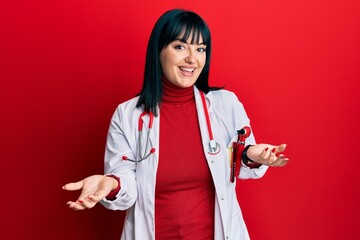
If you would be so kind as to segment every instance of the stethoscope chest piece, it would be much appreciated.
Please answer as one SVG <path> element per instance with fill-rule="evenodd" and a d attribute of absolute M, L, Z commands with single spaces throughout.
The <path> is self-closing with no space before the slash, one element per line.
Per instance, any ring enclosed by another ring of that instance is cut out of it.
<path fill-rule="evenodd" d="M 205 117 L 209 135 L 210 140 L 209 143 L 209 149 L 208 153 L 211 155 L 215 155 L 219 153 L 221 151 L 221 147 L 220 146 L 214 139 L 210 121 L 210 118 L 206 103 L 206 100 L 204 92 L 200 92 L 200 94 L 204 111 Z"/>
<path fill-rule="evenodd" d="M 215 155 L 219 153 L 221 150 L 221 148 L 219 144 L 214 140 L 210 140 L 209 145 L 209 149 L 208 153 L 211 155 Z"/>

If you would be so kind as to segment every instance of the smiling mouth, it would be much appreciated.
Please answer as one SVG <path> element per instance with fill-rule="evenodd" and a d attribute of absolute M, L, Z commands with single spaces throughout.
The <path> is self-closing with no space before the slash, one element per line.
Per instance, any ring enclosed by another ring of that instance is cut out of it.
<path fill-rule="evenodd" d="M 194 72 L 195 68 L 189 68 L 183 67 L 179 67 L 179 69 L 183 72 L 190 74 Z"/>

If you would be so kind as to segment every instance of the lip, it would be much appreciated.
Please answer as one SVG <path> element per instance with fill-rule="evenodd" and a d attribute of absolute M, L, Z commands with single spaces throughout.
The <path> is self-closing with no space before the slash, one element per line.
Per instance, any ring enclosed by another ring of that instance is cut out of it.
<path fill-rule="evenodd" d="M 185 76 L 192 76 L 194 73 L 196 69 L 195 67 L 190 67 L 182 66 L 180 67 L 179 68 L 180 72 Z"/>

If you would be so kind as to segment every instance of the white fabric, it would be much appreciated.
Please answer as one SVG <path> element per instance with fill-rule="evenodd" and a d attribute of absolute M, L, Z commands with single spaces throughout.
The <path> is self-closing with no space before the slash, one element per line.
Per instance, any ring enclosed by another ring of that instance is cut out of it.
<path fill-rule="evenodd" d="M 113 115 L 109 129 L 105 155 L 105 173 L 117 175 L 120 179 L 121 188 L 115 201 L 102 200 L 102 204 L 107 208 L 114 210 L 127 210 L 127 213 L 121 238 L 123 240 L 132 240 L 155 239 L 154 211 L 156 175 L 159 158 L 159 127 L 161 116 L 161 111 L 159 117 L 155 117 L 153 128 L 150 132 L 149 149 L 153 147 L 157 150 L 147 159 L 138 164 L 121 160 L 124 155 L 132 159 L 139 159 L 138 142 L 139 135 L 138 128 L 138 120 L 143 110 L 135 107 L 138 99 L 134 98 L 124 103 L 120 104 Z M 199 91 L 194 87 L 199 123 L 204 151 L 213 179 L 216 191 L 215 212 L 215 240 L 230 239 L 245 240 L 249 237 L 236 196 L 235 183 L 230 183 L 230 156 L 228 147 L 237 139 L 236 131 L 245 126 L 250 126 L 248 118 L 242 104 L 238 100 L 234 93 L 225 90 L 211 91 L 206 96 L 209 115 L 214 138 L 221 145 L 221 151 L 215 155 L 208 154 L 209 145 L 209 135 L 204 111 Z M 262 177 L 267 170 L 267 166 L 261 166 L 257 169 L 251 169 L 242 164 L 239 177 L 243 179 Z M 142 118 L 144 122 L 142 138 L 143 146 L 146 142 L 149 120 L 149 114 Z M 253 134 L 247 139 L 246 144 L 256 144 Z M 191 153 L 191 149 L 182 149 L 184 156 Z M 173 144 L 177 144 L 177 139 L 174 139 Z M 139 150 L 144 151 L 145 145 Z"/>

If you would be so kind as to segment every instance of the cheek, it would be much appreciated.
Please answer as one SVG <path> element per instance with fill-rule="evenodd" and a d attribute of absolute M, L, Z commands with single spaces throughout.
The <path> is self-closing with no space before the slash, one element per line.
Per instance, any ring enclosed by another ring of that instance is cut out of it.
<path fill-rule="evenodd" d="M 205 56 L 201 58 L 200 63 L 202 69 L 205 65 L 206 61 L 206 56 Z"/>
<path fill-rule="evenodd" d="M 167 74 L 171 74 L 173 66 L 174 66 L 174 60 L 175 60 L 173 56 L 169 54 L 163 54 L 165 53 L 161 54 L 160 55 L 160 63 L 162 71 L 164 75 Z"/>
<path fill-rule="evenodd" d="M 168 69 L 166 62 L 167 64 L 166 57 L 167 56 L 160 55 L 160 63 L 161 69 L 163 74 L 166 75 L 167 71 L 167 67 Z"/>
<path fill-rule="evenodd" d="M 165 63 L 161 65 L 162 73 L 165 75 L 169 75 L 171 73 L 171 69 L 169 65 L 169 63 L 168 65 L 165 61 Z"/>
<path fill-rule="evenodd" d="M 202 65 L 203 67 L 205 65 L 206 59 L 206 53 L 204 53 L 199 56 L 199 61 Z"/>

